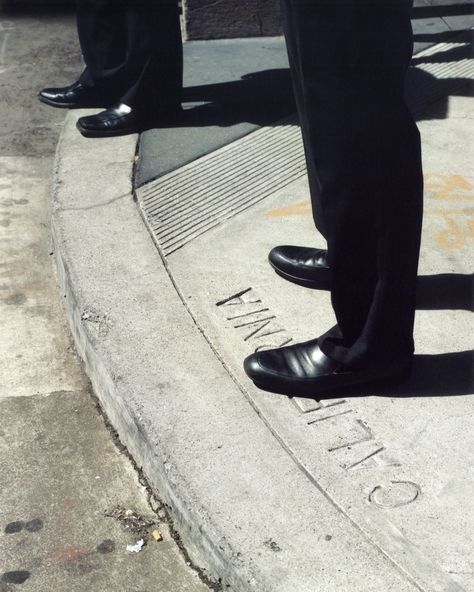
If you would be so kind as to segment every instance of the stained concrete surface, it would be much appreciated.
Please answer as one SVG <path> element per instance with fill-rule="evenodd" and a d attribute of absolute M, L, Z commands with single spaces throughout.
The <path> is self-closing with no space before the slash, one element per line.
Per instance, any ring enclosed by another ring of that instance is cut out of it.
<path fill-rule="evenodd" d="M 92 399 L 89 384 L 74 349 L 53 272 L 49 220 L 50 181 L 56 142 L 66 112 L 41 105 L 35 95 L 42 86 L 69 83 L 81 67 L 73 16 L 39 12 L 34 16 L 23 13 L 0 14 L 0 77 L 1 93 L 0 118 L 0 303 L 0 592 L 35 591 L 105 592 L 203 592 L 207 589 L 183 558 L 166 525 L 149 507 L 148 494 L 127 457 L 118 450 Z M 147 545 L 139 555 L 128 553 L 125 546 L 136 543 L 140 536 L 126 528 L 120 520 L 104 515 L 120 508 L 131 510 L 153 523 L 146 530 Z M 163 543 L 147 539 L 155 526 L 163 533 Z"/>
<path fill-rule="evenodd" d="M 1 421 L 0 434 L 0 472 L 2 476 L 0 494 L 0 592 L 45 592 L 49 590 L 80 592 L 103 592 L 110 590 L 122 592 L 203 592 L 208 589 L 185 563 L 166 525 L 149 507 L 145 488 L 141 485 L 129 460 L 118 451 L 87 390 L 66 392 L 62 391 L 40 396 L 7 398 L 0 402 Z M 122 519 L 117 509 L 130 510 L 141 519 L 151 523 L 143 532 L 134 532 Z M 143 536 L 147 546 L 138 554 L 127 552 L 127 545 L 135 545 Z M 165 539 L 158 543 L 150 535 L 157 528 Z"/>

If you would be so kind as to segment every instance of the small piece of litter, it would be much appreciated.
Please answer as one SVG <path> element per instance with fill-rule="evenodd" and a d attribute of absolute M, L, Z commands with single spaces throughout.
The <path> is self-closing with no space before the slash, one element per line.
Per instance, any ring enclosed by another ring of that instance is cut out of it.
<path fill-rule="evenodd" d="M 162 535 L 159 530 L 154 530 L 152 533 L 152 537 L 158 542 L 162 541 L 163 539 Z"/>
<path fill-rule="evenodd" d="M 133 553 L 138 553 L 142 550 L 145 543 L 143 539 L 141 539 L 134 545 L 127 545 L 126 549 L 127 549 L 128 552 Z"/>

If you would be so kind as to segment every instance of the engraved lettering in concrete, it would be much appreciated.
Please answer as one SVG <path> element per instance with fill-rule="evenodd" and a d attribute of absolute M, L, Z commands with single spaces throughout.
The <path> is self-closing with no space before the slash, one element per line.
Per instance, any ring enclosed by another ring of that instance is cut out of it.
<path fill-rule="evenodd" d="M 389 456 L 383 444 L 377 440 L 372 430 L 365 420 L 358 418 L 354 411 L 346 400 L 340 399 L 326 402 L 309 400 L 307 412 L 301 403 L 302 399 L 294 402 L 303 414 L 307 414 L 306 421 L 307 425 L 316 427 L 329 420 L 335 420 L 338 425 L 338 434 L 336 440 L 327 447 L 328 452 L 338 453 L 340 467 L 349 471 L 360 469 L 367 469 L 400 466 L 399 462 Z"/>
<path fill-rule="evenodd" d="M 369 495 L 369 501 L 381 508 L 395 508 L 407 505 L 415 501 L 421 495 L 421 489 L 416 483 L 409 481 L 391 481 L 388 484 L 376 486 Z"/>
<path fill-rule="evenodd" d="M 323 402 L 318 400 L 304 397 L 293 397 L 292 400 L 298 409 L 303 413 L 308 413 L 330 407 L 346 403 L 345 399 L 338 399 L 333 401 L 327 400 Z M 308 422 L 310 425 L 311 421 Z"/>
<path fill-rule="evenodd" d="M 284 327 L 279 324 L 276 316 L 263 303 L 262 299 L 256 294 L 252 288 L 247 288 L 216 303 L 225 313 L 227 321 L 231 323 L 233 328 L 237 330 L 243 340 L 251 345 L 254 351 L 283 347 L 293 340 Z"/>
<path fill-rule="evenodd" d="M 361 431 L 353 437 L 348 440 L 342 442 L 329 448 L 328 451 L 331 452 L 345 448 L 351 448 L 359 444 L 370 441 L 375 439 L 372 430 L 367 426 L 365 422 L 360 419 L 355 419 L 355 426 Z M 344 440 L 344 437 L 341 436 L 340 440 Z"/>
<path fill-rule="evenodd" d="M 370 479 L 371 471 L 401 466 L 400 462 L 392 458 L 366 421 L 360 418 L 347 399 L 332 399 L 322 401 L 304 397 L 291 397 L 292 403 L 304 420 L 307 429 L 316 429 L 327 451 L 336 458 L 339 466 L 345 471 L 364 471 Z M 252 288 L 246 288 L 216 303 L 217 307 L 225 314 L 225 319 L 255 351 L 281 347 L 291 342 L 292 338 L 284 327 L 279 324 L 276 316 Z M 387 485 L 377 485 L 372 491 L 369 497 L 370 502 L 382 508 L 394 508 L 411 503 L 417 499 L 421 490 L 414 482 L 400 480 L 391 482 Z"/>

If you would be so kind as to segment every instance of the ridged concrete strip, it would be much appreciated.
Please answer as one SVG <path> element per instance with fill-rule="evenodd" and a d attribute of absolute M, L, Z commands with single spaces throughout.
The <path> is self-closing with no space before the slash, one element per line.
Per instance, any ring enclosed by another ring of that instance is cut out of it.
<path fill-rule="evenodd" d="M 53 238 L 59 279 L 76 344 L 103 407 L 123 441 L 172 511 L 178 529 L 193 559 L 232 586 L 236 592 L 312 592 L 316 590 L 366 592 L 389 590 L 411 592 L 421 589 L 334 504 L 324 491 L 309 481 L 303 471 L 267 427 L 204 338 L 178 294 L 132 200 L 131 174 L 136 138 L 93 141 L 83 139 L 75 129 L 76 114 L 69 114 L 59 145 L 54 180 L 52 220 Z"/>
<path fill-rule="evenodd" d="M 270 195 L 276 190 L 306 173 L 300 132 L 297 126 L 288 122 L 274 127 L 264 128 L 244 138 L 181 168 L 138 190 L 140 203 L 150 226 L 165 254 L 169 255 L 200 235 L 231 217 L 247 209 Z"/>

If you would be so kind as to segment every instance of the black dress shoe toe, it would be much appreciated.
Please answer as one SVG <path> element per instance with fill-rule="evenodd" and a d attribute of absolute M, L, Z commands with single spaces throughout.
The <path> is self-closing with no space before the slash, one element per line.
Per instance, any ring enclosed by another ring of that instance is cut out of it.
<path fill-rule="evenodd" d="M 308 287 L 324 289 L 329 289 L 331 281 L 331 271 L 327 262 L 327 250 L 297 246 L 284 245 L 273 248 L 270 252 L 268 257 L 271 265 L 279 275 L 292 282 Z"/>
<path fill-rule="evenodd" d="M 347 391 L 361 386 L 380 384 L 396 384 L 407 378 L 410 368 L 410 363 L 391 364 L 383 367 L 366 370 L 353 370 L 331 359 L 324 354 L 319 347 L 317 339 L 281 348 L 257 352 L 247 357 L 244 362 L 244 370 L 257 387 L 273 392 L 293 396 L 319 397 L 323 395 L 333 394 L 338 392 L 342 394 Z"/>
<path fill-rule="evenodd" d="M 95 115 L 80 117 L 77 123 L 77 127 L 83 136 L 93 138 L 119 136 L 142 132 L 146 125 L 145 120 L 137 110 L 123 104 L 119 104 Z"/>
<path fill-rule="evenodd" d="M 93 138 L 119 136 L 142 132 L 158 124 L 166 123 L 168 125 L 172 123 L 176 123 L 182 115 L 182 109 L 180 104 L 174 105 L 168 105 L 157 108 L 156 113 L 154 117 L 145 116 L 139 109 L 132 108 L 125 104 L 118 104 L 94 115 L 78 118 L 77 127 L 83 136 Z"/>
<path fill-rule="evenodd" d="M 93 89 L 79 82 L 76 82 L 69 86 L 57 88 L 46 88 L 40 91 L 38 96 L 41 101 L 52 106 L 62 108 L 80 108 L 97 107 L 106 106 L 103 98 Z"/>

